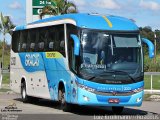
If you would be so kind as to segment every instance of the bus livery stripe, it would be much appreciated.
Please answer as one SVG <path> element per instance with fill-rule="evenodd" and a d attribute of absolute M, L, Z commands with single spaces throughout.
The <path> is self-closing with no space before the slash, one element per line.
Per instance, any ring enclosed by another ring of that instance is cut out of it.
<path fill-rule="evenodd" d="M 113 26 L 111 22 L 106 16 L 102 16 L 108 24 L 111 29 Z"/>
<path fill-rule="evenodd" d="M 62 58 L 63 57 L 61 53 L 57 52 L 46 52 L 46 58 Z"/>

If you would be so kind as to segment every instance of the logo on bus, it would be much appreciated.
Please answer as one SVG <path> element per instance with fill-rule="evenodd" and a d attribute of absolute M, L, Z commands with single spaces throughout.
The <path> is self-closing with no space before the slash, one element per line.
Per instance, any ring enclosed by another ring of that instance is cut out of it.
<path fill-rule="evenodd" d="M 34 66 L 39 66 L 39 54 L 26 54 L 25 59 L 25 65 L 27 66 L 31 66 L 36 67 Z"/>

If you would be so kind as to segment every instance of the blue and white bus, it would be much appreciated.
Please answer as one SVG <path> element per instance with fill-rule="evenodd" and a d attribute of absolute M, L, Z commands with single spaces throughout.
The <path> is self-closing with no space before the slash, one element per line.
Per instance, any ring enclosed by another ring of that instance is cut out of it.
<path fill-rule="evenodd" d="M 41 20 L 22 26 L 17 26 L 13 32 L 12 43 L 10 69 L 10 86 L 13 91 L 20 93 L 24 102 L 27 102 L 36 98 L 42 98 L 60 102 L 63 110 L 69 110 L 71 104 L 74 104 L 90 106 L 111 106 L 114 113 L 121 113 L 125 105 L 126 106 L 140 106 L 142 103 L 144 91 L 143 92 L 144 84 L 144 71 L 142 42 L 146 43 L 149 48 L 149 56 L 151 59 L 154 55 L 154 46 L 149 40 L 141 38 L 139 29 L 134 22 L 126 18 L 111 15 L 105 16 L 90 14 L 66 14 Z"/>

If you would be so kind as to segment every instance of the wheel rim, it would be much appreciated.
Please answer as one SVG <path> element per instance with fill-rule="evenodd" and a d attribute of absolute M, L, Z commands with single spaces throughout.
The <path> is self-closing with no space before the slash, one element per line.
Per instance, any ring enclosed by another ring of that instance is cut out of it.
<path fill-rule="evenodd" d="M 22 97 L 24 100 L 26 96 L 26 92 L 24 88 L 22 90 Z"/>
<path fill-rule="evenodd" d="M 62 109 L 65 105 L 65 92 L 63 91 L 59 91 L 60 93 L 60 102 Z"/>

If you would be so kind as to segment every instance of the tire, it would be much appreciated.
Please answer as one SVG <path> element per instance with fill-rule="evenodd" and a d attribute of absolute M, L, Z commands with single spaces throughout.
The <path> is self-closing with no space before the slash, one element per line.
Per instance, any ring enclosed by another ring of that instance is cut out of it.
<path fill-rule="evenodd" d="M 24 81 L 21 85 L 21 96 L 23 103 L 26 103 L 30 101 L 30 97 L 27 95 L 26 88 L 26 83 Z"/>
<path fill-rule="evenodd" d="M 112 108 L 112 112 L 117 115 L 121 114 L 123 111 L 124 107 L 118 106 L 113 106 Z"/>
<path fill-rule="evenodd" d="M 61 89 L 61 91 L 60 89 L 58 93 L 59 97 L 60 109 L 66 112 L 67 112 L 71 110 L 71 105 L 66 102 L 65 95 L 66 94 L 64 88 Z"/>

